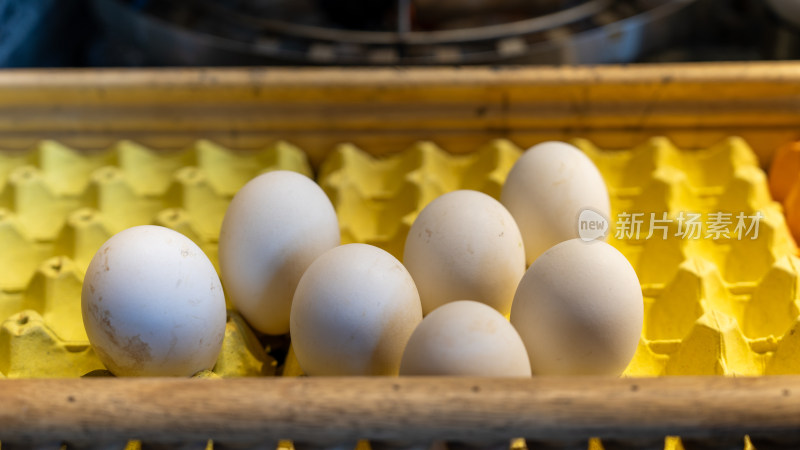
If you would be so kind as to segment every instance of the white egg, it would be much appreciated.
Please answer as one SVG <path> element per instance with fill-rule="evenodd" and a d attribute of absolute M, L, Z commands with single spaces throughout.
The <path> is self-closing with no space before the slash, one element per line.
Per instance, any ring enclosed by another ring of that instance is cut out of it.
<path fill-rule="evenodd" d="M 384 250 L 365 244 L 348 244 L 328 251 L 312 263 L 299 282 L 291 309 L 291 341 L 300 366 L 307 375 L 397 375 L 403 350 L 409 337 L 422 318 L 419 295 L 411 277 L 399 261 Z"/>
<path fill-rule="evenodd" d="M 541 255 L 528 270 L 520 283 L 515 296 L 510 318 L 526 345 L 534 375 L 618 375 L 624 371 L 635 353 L 643 325 L 643 297 L 637 276 L 632 266 L 620 252 L 603 241 L 585 242 L 579 239 L 573 239 L 558 244 Z"/>
<path fill-rule="evenodd" d="M 512 216 L 498 201 L 487 195 L 476 191 L 462 190 L 444 194 L 433 201 L 422 210 L 412 225 L 406 240 L 403 260 L 419 289 L 424 314 L 428 314 L 436 308 L 448 302 L 466 299 L 482 302 L 496 309 L 503 314 L 508 314 L 516 287 L 525 270 L 525 256 L 521 234 Z"/>
<path fill-rule="evenodd" d="M 97 355 L 111 372 L 119 376 L 190 376 L 200 371 L 213 368 L 220 351 L 226 327 L 226 312 L 225 299 L 221 284 L 213 265 L 200 248 L 184 235 L 166 228 L 148 225 L 130 228 L 113 236 L 101 246 L 88 267 L 82 289 L 82 316 L 87 335 Z"/>
<path fill-rule="evenodd" d="M 496 310 L 482 303 L 466 300 L 450 302 L 438 308 L 425 317 L 412 334 L 405 348 L 400 368 L 400 375 L 425 375 L 511 377 L 523 377 L 532 375 L 528 356 L 521 338 L 512 325 Z"/>
<path fill-rule="evenodd" d="M 502 189 L 501 201 L 515 219 L 523 236 L 526 253 L 526 260 L 529 265 L 547 249 L 562 241 L 579 237 L 579 215 L 586 209 L 599 213 L 607 221 L 610 214 L 610 201 L 605 183 L 598 169 L 586 155 L 574 146 L 563 142 L 543 142 L 528 149 L 513 166 Z"/>
<path fill-rule="evenodd" d="M 225 214 L 219 240 L 219 260 L 222 279 L 230 300 L 251 326 L 264 333 L 274 335 L 288 333 L 292 297 L 302 274 L 317 257 L 340 243 L 340 234 L 336 214 L 330 201 L 320 187 L 306 176 L 291 171 L 275 171 L 263 174 L 248 182 L 234 197 Z"/>

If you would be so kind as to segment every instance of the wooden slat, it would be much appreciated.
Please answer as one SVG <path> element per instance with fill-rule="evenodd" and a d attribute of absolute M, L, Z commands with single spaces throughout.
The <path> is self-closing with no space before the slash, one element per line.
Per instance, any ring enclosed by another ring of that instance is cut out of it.
<path fill-rule="evenodd" d="M 92 139 L 154 134 L 159 136 L 224 137 L 245 142 L 259 136 L 305 136 L 344 140 L 387 135 L 422 138 L 463 133 L 479 136 L 507 137 L 513 135 L 587 135 L 610 132 L 649 135 L 676 130 L 710 133 L 725 130 L 771 132 L 781 136 L 800 128 L 800 63 L 702 64 L 540 68 L 296 69 L 274 68 L 224 69 L 70 70 L 0 71 L 0 133 L 21 141 L 75 134 Z"/>
<path fill-rule="evenodd" d="M 276 139 L 289 139 L 307 150 L 316 164 L 335 144 L 346 141 L 360 143 L 368 151 L 379 154 L 400 151 L 418 139 L 431 139 L 453 152 L 471 151 L 492 138 L 510 138 L 523 148 L 545 139 L 590 138 L 607 147 L 631 147 L 654 135 L 664 135 L 698 146 L 710 145 L 723 136 L 733 134 L 748 136 L 765 165 L 776 145 L 800 136 L 800 63 L 762 63 L 649 65 L 596 67 L 356 69 L 297 69 L 275 68 L 208 69 L 11 70 L 0 72 L 0 148 L 21 149 L 47 137 L 95 147 L 107 146 L 119 139 L 135 139 L 149 145 L 182 146 L 204 137 L 235 148 L 261 147 Z"/>
<path fill-rule="evenodd" d="M 705 99 L 725 100 L 758 99 L 799 92 L 800 64 L 793 62 L 761 63 L 649 64 L 630 66 L 616 66 L 463 68 L 363 69 L 326 68 L 140 69 L 87 69 L 7 70 L 0 73 L 0 90 L 3 104 L 100 103 L 150 104 L 154 102 L 216 103 L 222 96 L 233 101 L 256 102 L 271 99 L 289 103 L 357 103 L 367 100 L 381 100 L 408 104 L 435 100 L 459 103 L 476 100 L 501 99 L 505 93 L 521 100 L 560 101 L 568 98 L 578 101 L 612 101 L 623 102 L 634 99 L 695 101 Z M 627 96 L 620 96 L 619 87 L 628 88 Z M 574 90 L 574 86 L 584 86 L 584 90 Z M 740 89 L 746 83 L 751 89 Z"/>
<path fill-rule="evenodd" d="M 0 385 L 0 440 L 5 442 L 104 441 L 137 438 L 151 442 L 198 442 L 208 439 L 227 444 L 267 442 L 279 439 L 295 439 L 303 442 L 333 444 L 363 439 L 414 443 L 443 439 L 475 443 L 493 443 L 520 436 L 539 442 L 572 442 L 595 436 L 614 442 L 649 442 L 672 434 L 695 439 L 742 439 L 745 434 L 796 443 L 800 436 L 800 376 L 752 378 L 684 377 L 644 379 L 580 378 L 489 379 L 471 378 L 298 378 L 203 380 L 181 379 L 103 379 L 5 380 Z"/>

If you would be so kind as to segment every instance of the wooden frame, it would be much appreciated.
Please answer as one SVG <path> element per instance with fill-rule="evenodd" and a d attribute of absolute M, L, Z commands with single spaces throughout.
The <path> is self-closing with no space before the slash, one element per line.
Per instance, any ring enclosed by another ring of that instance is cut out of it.
<path fill-rule="evenodd" d="M 457 378 L 298 378 L 213 380 L 147 379 L 9 380 L 0 383 L 0 438 L 4 443 L 53 444 L 64 442 L 102 447 L 132 439 L 161 444 L 202 443 L 209 439 L 225 447 L 254 447 L 276 443 L 280 439 L 294 439 L 301 443 L 329 446 L 366 439 L 406 446 L 444 439 L 488 446 L 507 444 L 512 437 L 524 437 L 532 442 L 577 443 L 596 437 L 641 448 L 664 442 L 665 435 L 679 435 L 687 441 L 737 442 L 741 450 L 746 433 L 753 441 L 800 443 L 800 376 L 749 378 L 693 377 L 626 379 L 592 377 L 513 379 Z"/>
<path fill-rule="evenodd" d="M 655 135 L 667 135 L 686 149 L 710 145 L 733 133 L 747 138 L 765 165 L 777 144 L 800 137 L 800 62 L 774 63 L 653 65 L 623 67 L 363 69 L 258 68 L 238 69 L 60 70 L 0 72 L 0 148 L 26 148 L 43 138 L 53 138 L 80 148 L 106 147 L 118 139 L 131 139 L 153 147 L 184 147 L 200 136 L 234 148 L 260 147 L 275 139 L 287 139 L 307 151 L 315 164 L 336 144 L 348 140 L 374 153 L 398 152 L 420 139 L 431 139 L 452 152 L 472 151 L 492 138 L 507 137 L 523 147 L 546 139 L 587 138 L 606 148 L 632 147 Z"/>
<path fill-rule="evenodd" d="M 653 65 L 625 67 L 375 69 L 280 69 L 25 70 L 0 72 L 0 149 L 23 149 L 46 137 L 83 149 L 104 148 L 119 139 L 131 139 L 156 148 L 185 146 L 202 137 L 236 148 L 262 147 L 274 139 L 289 140 L 307 151 L 316 164 L 334 144 L 348 140 L 376 154 L 398 151 L 420 139 L 431 139 L 452 152 L 472 151 L 491 138 L 506 137 L 523 147 L 545 139 L 588 137 L 602 147 L 631 147 L 654 135 L 666 135 L 683 147 L 704 147 L 734 133 L 746 138 L 766 165 L 776 145 L 800 137 L 800 63 Z M 579 378 L 515 380 L 455 378 L 292 379 L 202 380 L 145 379 L 0 380 L 0 440 L 6 449 L 66 442 L 97 447 L 133 438 L 164 443 L 214 441 L 239 448 L 284 439 L 330 444 L 358 439 L 413 443 L 435 439 L 491 443 L 518 436 L 546 442 L 576 442 L 595 436 L 650 448 L 670 434 L 686 436 L 685 445 L 710 439 L 741 444 L 745 433 L 755 439 L 786 439 L 788 449 L 800 441 L 800 376 L 743 379 L 707 377 L 644 379 Z"/>

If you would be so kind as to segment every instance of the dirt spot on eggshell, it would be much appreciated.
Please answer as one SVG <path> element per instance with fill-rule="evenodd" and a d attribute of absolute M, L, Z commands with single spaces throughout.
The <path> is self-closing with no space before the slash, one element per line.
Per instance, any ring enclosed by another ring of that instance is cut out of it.
<path fill-rule="evenodd" d="M 141 367 L 151 359 L 150 346 L 141 339 L 140 335 L 137 335 L 128 339 L 127 340 L 126 344 L 123 348 L 139 367 Z"/>
<path fill-rule="evenodd" d="M 112 316 L 108 310 L 99 308 L 96 304 L 89 305 L 89 311 L 95 319 L 101 330 L 114 347 L 120 351 L 130 362 L 129 364 L 124 364 L 117 358 L 112 357 L 112 353 L 95 345 L 94 346 L 99 355 L 104 354 L 105 358 L 100 358 L 113 364 L 117 370 L 112 370 L 112 372 L 131 374 L 141 372 L 142 368 L 151 360 L 150 346 L 142 340 L 140 335 L 127 338 L 120 338 L 116 333 L 111 321 Z"/>
<path fill-rule="evenodd" d="M 110 247 L 106 247 L 103 251 L 104 260 L 103 261 L 104 269 L 107 273 L 110 270 L 108 254 Z"/>
<path fill-rule="evenodd" d="M 479 318 L 470 322 L 468 329 L 477 333 L 482 334 L 493 334 L 497 333 L 498 329 L 497 323 L 493 320 L 488 320 L 484 318 Z"/>
<path fill-rule="evenodd" d="M 89 311 L 104 333 L 113 344 L 119 346 L 114 331 L 114 329 L 110 321 L 112 316 L 108 310 L 101 310 L 97 304 L 89 304 Z"/>

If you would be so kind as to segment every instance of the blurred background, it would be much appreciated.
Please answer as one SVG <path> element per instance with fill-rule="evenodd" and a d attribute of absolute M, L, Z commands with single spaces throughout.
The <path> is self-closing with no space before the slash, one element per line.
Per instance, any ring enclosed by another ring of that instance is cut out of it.
<path fill-rule="evenodd" d="M 795 59 L 800 57 L 800 0 L 326 0 L 0 0 L 0 67 L 303 65 L 360 65 L 571 64 Z"/>

